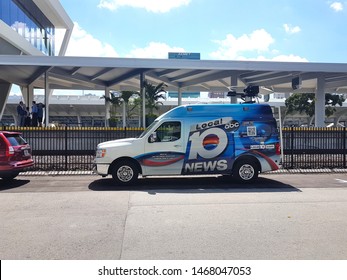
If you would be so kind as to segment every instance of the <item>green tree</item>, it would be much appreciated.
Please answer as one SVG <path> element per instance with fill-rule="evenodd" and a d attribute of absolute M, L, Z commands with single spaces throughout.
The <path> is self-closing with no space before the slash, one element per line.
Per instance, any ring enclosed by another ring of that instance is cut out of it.
<path fill-rule="evenodd" d="M 139 108 L 139 104 L 140 102 L 135 99 L 139 99 L 139 93 L 136 91 L 121 91 L 120 93 L 110 92 L 110 97 L 103 96 L 104 99 L 112 104 L 111 111 L 111 119 L 115 119 L 117 114 L 117 108 L 121 107 L 125 102 L 126 110 L 126 116 L 123 116 L 127 119 L 133 115 L 137 108 Z"/>
<path fill-rule="evenodd" d="M 110 119 L 114 121 L 116 121 L 117 109 L 117 108 L 121 106 L 123 101 L 121 97 L 120 97 L 118 93 L 114 92 L 110 92 L 110 97 L 104 96 L 100 97 L 106 100 L 106 102 L 112 103 L 111 104 L 110 115 Z"/>
<path fill-rule="evenodd" d="M 146 80 L 145 80 L 143 84 L 145 92 L 146 107 L 148 111 L 148 115 L 153 116 L 154 114 L 154 110 L 158 110 L 160 105 L 164 104 L 159 100 L 162 99 L 166 100 L 165 99 L 164 93 L 166 93 L 165 87 L 167 87 L 167 85 L 163 83 L 160 83 L 156 86 L 150 83 Z"/>
<path fill-rule="evenodd" d="M 311 117 L 315 114 L 315 93 L 295 93 L 285 100 L 285 105 L 287 109 L 287 114 L 292 114 L 296 112 L 304 113 Z M 345 99 L 342 94 L 325 93 L 325 115 L 328 117 L 334 114 L 337 105 L 341 106 Z"/>
<path fill-rule="evenodd" d="M 126 116 L 124 116 L 126 119 L 127 120 L 135 114 L 138 113 L 140 106 L 141 102 L 139 96 L 140 98 L 139 92 L 135 91 L 121 91 L 121 95 L 122 103 L 124 102 L 125 104 L 126 112 Z"/>

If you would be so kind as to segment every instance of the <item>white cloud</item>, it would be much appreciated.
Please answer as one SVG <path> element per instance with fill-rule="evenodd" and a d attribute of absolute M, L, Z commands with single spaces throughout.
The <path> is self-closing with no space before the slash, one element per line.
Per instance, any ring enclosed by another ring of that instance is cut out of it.
<path fill-rule="evenodd" d="M 217 40 L 215 41 L 219 46 L 217 51 L 210 53 L 210 57 L 214 59 L 231 60 L 247 60 L 268 61 L 307 62 L 308 60 L 299 56 L 291 54 L 289 55 L 280 55 L 278 50 L 271 50 L 270 47 L 275 41 L 273 37 L 263 29 L 253 31 L 251 34 L 245 34 L 236 39 L 232 34 L 228 34 L 224 40 Z M 260 53 L 267 52 L 277 55 L 271 58 L 267 58 Z M 247 56 L 244 55 L 247 51 Z"/>
<path fill-rule="evenodd" d="M 80 27 L 78 23 L 74 21 L 74 27 L 68 46 L 65 56 L 81 56 L 104 57 L 119 57 L 119 55 L 115 48 L 109 44 L 101 41 L 95 38 L 90 34 Z M 178 47 L 172 47 L 164 43 L 156 42 L 150 42 L 147 46 L 143 48 L 135 47 L 127 54 L 124 56 L 130 58 L 168 58 L 168 52 L 185 52 L 184 48 Z M 56 29 L 56 46 L 60 46 L 63 38 L 63 31 Z M 56 54 L 59 50 L 57 49 Z"/>
<path fill-rule="evenodd" d="M 293 27 L 289 24 L 284 24 L 283 26 L 286 32 L 286 33 L 290 34 L 294 34 L 300 32 L 301 30 L 302 29 L 298 26 Z"/>
<path fill-rule="evenodd" d="M 83 28 L 81 28 L 77 22 L 74 22 L 74 27 L 68 46 L 65 56 L 82 56 L 105 57 L 120 57 L 116 51 L 110 44 L 102 42 L 94 37 L 90 34 L 86 32 Z M 62 32 L 57 32 L 56 37 L 56 41 L 58 46 L 62 40 L 62 36 L 63 36 Z"/>
<path fill-rule="evenodd" d="M 142 8 L 150 12 L 159 13 L 164 13 L 168 12 L 172 9 L 189 4 L 191 0 L 100 0 L 98 7 L 101 8 L 105 8 L 113 11 L 121 7 L 126 6 L 137 8 Z"/>
<path fill-rule="evenodd" d="M 250 60 L 255 60 L 294 61 L 307 61 L 307 59 L 294 55 L 279 55 L 279 51 L 275 50 L 270 50 L 270 46 L 275 40 L 265 30 L 261 29 L 253 32 L 249 35 L 245 34 L 236 39 L 232 34 L 228 34 L 225 40 L 215 41 L 219 46 L 218 50 L 210 54 L 210 57 L 214 59 L 227 59 Z M 82 28 L 75 22 L 71 38 L 67 49 L 66 56 L 82 56 L 105 57 L 119 57 L 119 55 L 114 47 L 109 44 L 96 39 Z M 127 53 L 124 57 L 131 58 L 159 58 L 166 59 L 169 52 L 187 52 L 183 47 L 172 47 L 165 43 L 159 42 L 151 42 L 143 48 L 135 47 Z M 59 45 L 62 40 L 63 33 L 56 29 L 56 44 Z M 269 51 L 276 56 L 270 59 L 264 57 L 260 52 Z M 253 52 L 256 54 L 252 57 L 245 57 L 243 52 Z"/>
<path fill-rule="evenodd" d="M 275 41 L 270 34 L 263 29 L 253 31 L 251 34 L 245 34 L 236 39 L 232 34 L 228 34 L 224 40 L 215 40 L 214 42 L 218 44 L 219 46 L 217 51 L 211 53 L 210 56 L 215 59 L 237 59 L 241 56 L 243 52 L 249 52 L 249 51 L 258 53 L 264 51 L 268 51 L 271 44 Z"/>
<path fill-rule="evenodd" d="M 111 45 L 102 42 L 94 37 L 83 29 L 75 21 L 74 27 L 70 41 L 68 47 L 66 55 L 69 56 L 75 56 L 73 55 L 82 56 L 118 57 L 119 55 Z"/>
<path fill-rule="evenodd" d="M 168 58 L 168 52 L 185 52 L 184 48 L 178 47 L 171 47 L 168 45 L 164 43 L 156 42 L 150 42 L 146 47 L 142 48 L 134 48 L 134 49 L 130 51 L 130 53 L 126 55 L 126 57 L 139 58 Z"/>
<path fill-rule="evenodd" d="M 245 57 L 241 56 L 237 58 L 237 60 L 241 60 L 260 61 L 269 61 L 288 62 L 308 62 L 308 60 L 299 56 L 291 54 L 289 55 L 279 55 L 272 58 L 268 58 L 264 56 L 261 55 L 256 57 Z"/>
<path fill-rule="evenodd" d="M 344 8 L 342 3 L 340 2 L 334 2 L 330 5 L 330 9 L 331 8 L 337 12 L 342 11 Z"/>

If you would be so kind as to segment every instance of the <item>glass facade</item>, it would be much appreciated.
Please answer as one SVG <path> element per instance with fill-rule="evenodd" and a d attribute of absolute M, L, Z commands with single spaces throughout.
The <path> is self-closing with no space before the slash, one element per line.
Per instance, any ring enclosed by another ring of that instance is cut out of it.
<path fill-rule="evenodd" d="M 55 29 L 53 25 L 34 3 L 32 0 L 0 0 L 0 19 L 22 36 L 44 54 L 52 56 L 55 52 L 54 47 L 54 41 Z"/>

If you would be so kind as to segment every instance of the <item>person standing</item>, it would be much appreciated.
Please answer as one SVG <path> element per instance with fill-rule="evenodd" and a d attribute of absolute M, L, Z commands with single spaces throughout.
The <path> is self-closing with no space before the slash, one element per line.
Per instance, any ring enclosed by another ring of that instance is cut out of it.
<path fill-rule="evenodd" d="M 35 101 L 32 101 L 32 125 L 33 127 L 37 127 L 38 125 L 38 107 Z"/>
<path fill-rule="evenodd" d="M 40 103 L 37 105 L 38 109 L 37 116 L 38 122 L 38 126 L 41 127 L 42 127 L 43 119 L 43 111 L 44 105 L 41 103 Z"/>
<path fill-rule="evenodd" d="M 24 126 L 26 127 L 30 127 L 31 125 L 31 114 L 29 108 L 30 107 L 26 107 L 26 113 Z"/>
<path fill-rule="evenodd" d="M 21 101 L 20 101 L 17 107 L 17 113 L 18 117 L 17 122 L 18 122 L 17 125 L 20 126 L 24 126 L 25 122 L 26 115 L 26 111 L 24 103 Z"/>

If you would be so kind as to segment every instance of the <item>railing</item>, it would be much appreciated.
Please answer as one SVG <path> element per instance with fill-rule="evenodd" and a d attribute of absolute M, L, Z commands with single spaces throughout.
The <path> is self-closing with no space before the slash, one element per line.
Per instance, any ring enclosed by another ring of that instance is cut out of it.
<path fill-rule="evenodd" d="M 101 142 L 112 140 L 138 136 L 143 130 L 142 128 L 123 128 L 77 127 L 40 128 L 26 127 L 0 127 L 0 130 L 19 131 L 23 133 L 23 137 L 31 144 L 33 152 L 33 157 L 35 161 L 35 165 L 31 170 L 56 171 L 64 170 L 66 171 L 87 170 L 92 170 L 92 162 L 97 144 Z M 346 128 L 283 128 L 283 150 L 284 154 L 283 163 L 283 168 L 289 169 L 304 168 L 308 169 L 327 168 L 347 168 L 346 158 L 347 150 L 347 132 Z"/>
<path fill-rule="evenodd" d="M 56 171 L 61 170 L 69 171 L 82 170 L 92 170 L 92 162 L 97 144 L 101 142 L 112 140 L 138 136 L 144 130 L 140 128 L 133 128 L 129 129 L 125 128 L 75 127 L 61 127 L 44 128 L 36 127 L 0 127 L 0 130 L 15 131 L 20 131 L 32 148 L 33 157 L 35 164 L 32 170 Z"/>
<path fill-rule="evenodd" d="M 285 128 L 282 130 L 283 134 L 283 153 L 284 151 L 283 167 L 288 169 L 301 168 L 305 169 L 312 168 L 310 169 L 323 168 L 346 168 L 346 162 L 347 146 L 346 144 L 347 132 L 346 128 Z"/>

